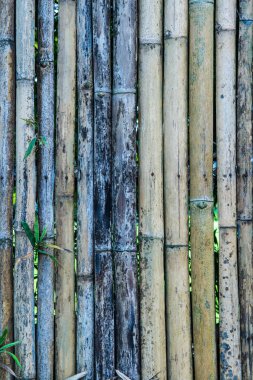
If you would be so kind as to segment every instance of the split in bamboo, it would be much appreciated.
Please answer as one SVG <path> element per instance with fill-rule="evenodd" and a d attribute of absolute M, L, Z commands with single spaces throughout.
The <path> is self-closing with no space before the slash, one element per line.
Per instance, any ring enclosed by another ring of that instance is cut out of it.
<path fill-rule="evenodd" d="M 139 106 L 140 110 L 139 119 L 139 216 L 140 250 L 141 269 L 140 274 L 140 305 L 141 363 L 142 379 L 147 380 L 153 377 L 157 377 L 161 380 L 166 380 L 166 345 L 165 322 L 164 255 L 164 231 L 163 208 L 162 133 L 162 26 L 163 0 L 154 1 L 141 0 L 139 4 Z"/>
<path fill-rule="evenodd" d="M 114 334 L 113 278 L 113 266 L 111 240 L 111 118 L 112 114 L 111 87 L 111 37 L 110 33 L 111 21 L 111 0 L 93 0 L 93 51 L 94 73 L 94 238 L 95 260 L 95 351 L 96 373 L 97 380 L 101 380 L 112 378 L 115 373 Z"/>
<path fill-rule="evenodd" d="M 136 52 L 137 28 L 137 0 L 130 0 L 126 2 L 122 0 L 114 0 L 113 15 L 113 106 L 112 118 L 113 177 L 113 242 L 115 277 L 115 312 L 116 316 L 115 327 L 116 368 L 132 379 L 138 380 L 140 376 L 139 355 L 139 320 L 138 303 L 136 239 L 136 92 L 137 70 Z"/>
<path fill-rule="evenodd" d="M 56 179 L 55 202 L 57 245 L 66 249 L 73 250 L 74 244 L 73 228 L 74 222 L 73 216 L 74 198 L 74 152 L 75 118 L 75 94 L 76 72 L 76 5 L 75 1 L 69 0 L 59 0 L 58 40 L 57 91 L 57 124 L 56 147 Z M 74 262 L 74 253 L 61 253 L 56 255 L 58 260 L 56 279 L 56 316 L 55 355 L 56 379 L 61 380 L 67 377 L 75 374 L 75 285 Z"/>
<path fill-rule="evenodd" d="M 0 90 L 0 171 L 1 175 L 0 180 L 0 275 L 0 332 L 7 328 L 9 333 L 8 336 L 9 342 L 13 342 L 13 302 L 12 255 L 13 255 L 12 248 L 13 244 L 12 240 L 13 190 L 14 152 L 15 118 L 15 63 L 14 56 L 15 52 L 14 27 L 15 18 L 14 15 L 14 0 L 0 0 Z M 1 379 L 8 380 L 11 378 L 8 373 L 1 370 L 0 375 Z M 10 358 L 5 358 L 4 364 L 11 365 Z"/>
<path fill-rule="evenodd" d="M 47 227 L 47 233 L 45 239 L 46 243 L 54 244 L 54 180 L 55 176 L 54 169 L 54 116 L 55 112 L 54 89 L 54 0 L 39 0 L 38 5 L 38 51 L 39 55 L 38 60 L 38 113 L 39 135 L 46 139 L 46 143 L 39 149 L 38 165 L 38 199 L 39 213 L 40 231 Z M 37 337 L 37 378 L 40 380 L 49 380 L 53 378 L 54 370 L 54 265 L 52 260 L 48 257 L 44 255 L 39 255 L 38 274 L 38 308 Z M 47 253 L 54 254 L 53 250 L 47 249 Z"/>
<path fill-rule="evenodd" d="M 253 286 L 252 235 L 253 231 L 252 224 L 252 188 L 253 184 L 252 175 L 252 153 L 253 149 L 252 142 L 252 56 L 253 34 L 253 0 L 239 0 L 239 26 L 238 49 L 238 76 L 237 116 L 238 120 L 237 125 L 237 209 L 238 241 L 239 273 L 239 286 L 241 321 L 241 342 L 242 364 L 242 378 L 248 380 L 253 378 L 253 327 L 252 323 L 253 315 Z"/>
<path fill-rule="evenodd" d="M 22 370 L 17 368 L 18 374 L 24 378 L 29 379 L 36 379 L 35 346 L 34 301 L 34 262 L 33 249 L 21 225 L 24 220 L 32 228 L 34 222 L 36 194 L 36 183 L 35 154 L 34 150 L 25 160 L 24 157 L 30 141 L 34 138 L 35 133 L 34 126 L 25 121 L 27 119 L 34 120 L 34 41 L 35 7 L 34 0 L 16 0 L 16 142 L 16 201 L 15 228 L 15 255 L 14 278 L 14 339 L 23 342 L 16 347 L 16 353 L 22 363 Z"/>
<path fill-rule="evenodd" d="M 77 0 L 77 83 L 78 105 L 78 168 L 77 191 L 78 195 L 77 206 L 77 250 L 78 254 L 77 265 L 77 340 L 76 345 L 77 359 L 77 372 L 86 372 L 87 379 L 94 379 L 94 278 L 93 215 L 93 90 L 92 27 L 92 0 Z"/>
<path fill-rule="evenodd" d="M 188 137 L 187 117 L 188 107 L 187 100 L 188 86 L 188 0 L 180 1 L 166 0 L 164 18 L 164 123 L 164 187 L 165 209 L 166 265 L 166 301 L 167 329 L 168 375 L 169 379 L 192 380 L 192 345 L 190 311 L 189 276 L 188 251 Z"/>
<path fill-rule="evenodd" d="M 220 375 L 222 379 L 230 377 L 241 379 L 240 325 L 239 310 L 238 283 L 237 254 L 236 217 L 236 97 L 236 4 L 236 0 L 218 0 L 216 3 L 216 111 L 217 157 L 217 178 L 219 221 L 219 239 L 220 245 L 219 268 L 219 292 L 220 338 L 219 342 L 220 348 Z"/>
<path fill-rule="evenodd" d="M 213 235 L 213 196 L 212 175 L 213 153 L 213 27 L 214 5 L 212 0 L 190 0 L 190 71 L 189 75 L 190 89 L 190 168 L 191 178 L 190 191 L 191 213 L 191 247 L 192 289 L 193 331 L 195 374 L 196 380 L 217 379 L 217 373 L 215 327 L 214 276 Z"/>

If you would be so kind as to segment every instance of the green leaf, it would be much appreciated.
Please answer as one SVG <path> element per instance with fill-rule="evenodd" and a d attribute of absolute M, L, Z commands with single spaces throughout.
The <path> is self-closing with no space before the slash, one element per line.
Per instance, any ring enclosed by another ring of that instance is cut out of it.
<path fill-rule="evenodd" d="M 44 246 L 46 247 L 51 248 L 65 252 L 71 253 L 74 252 L 70 250 L 65 248 L 62 248 L 56 245 L 52 244 L 49 244 L 49 243 Z"/>
<path fill-rule="evenodd" d="M 1 336 L 0 337 L 0 346 L 5 342 L 8 334 L 8 330 L 9 329 L 5 328 Z"/>
<path fill-rule="evenodd" d="M 49 254 L 45 251 L 41 250 L 38 250 L 38 252 L 44 255 L 49 257 L 55 264 L 56 265 L 60 264 L 59 263 L 55 256 Z"/>
<path fill-rule="evenodd" d="M 38 243 L 39 243 L 40 239 L 39 224 L 38 218 L 38 214 L 36 212 L 35 214 L 34 230 L 34 232 L 35 242 Z"/>
<path fill-rule="evenodd" d="M 40 147 L 41 145 L 45 145 L 47 142 L 46 138 L 43 136 L 42 135 L 39 139 L 39 143 Z"/>
<path fill-rule="evenodd" d="M 34 149 L 35 146 L 37 141 L 37 137 L 34 137 L 30 142 L 28 147 L 25 153 L 24 160 L 31 154 L 33 149 Z"/>
<path fill-rule="evenodd" d="M 35 247 L 35 241 L 34 236 L 32 231 L 27 223 L 23 221 L 24 222 L 21 222 L 22 227 L 24 230 L 29 240 L 33 247 Z"/>
<path fill-rule="evenodd" d="M 42 242 L 45 237 L 47 233 L 47 227 L 44 227 L 42 233 L 40 237 L 40 242 Z"/>
<path fill-rule="evenodd" d="M 10 356 L 12 357 L 12 358 L 15 362 L 19 368 L 22 368 L 21 364 L 19 360 L 16 355 L 11 352 L 7 351 L 5 353 Z"/>
<path fill-rule="evenodd" d="M 3 352 L 5 352 L 6 349 L 17 345 L 21 343 L 20 341 L 16 341 L 16 342 L 9 343 L 1 347 L 0 351 Z"/>

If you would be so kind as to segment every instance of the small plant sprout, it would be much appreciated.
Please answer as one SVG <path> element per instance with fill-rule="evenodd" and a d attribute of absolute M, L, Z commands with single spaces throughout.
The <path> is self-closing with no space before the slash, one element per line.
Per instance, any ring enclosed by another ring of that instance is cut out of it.
<path fill-rule="evenodd" d="M 37 259 L 39 254 L 42 254 L 47 256 L 52 260 L 53 260 L 55 264 L 58 264 L 58 261 L 54 255 L 49 254 L 49 253 L 45 250 L 49 248 L 58 250 L 64 252 L 72 252 L 72 251 L 65 249 L 53 244 L 48 243 L 45 241 L 47 233 L 47 229 L 48 228 L 44 227 L 41 234 L 40 233 L 38 216 L 36 212 L 35 217 L 34 227 L 33 231 L 32 231 L 27 222 L 23 221 L 22 223 L 22 227 L 26 234 L 30 242 L 33 247 L 35 258 L 35 262 Z"/>
<path fill-rule="evenodd" d="M 39 133 L 38 124 L 36 120 L 32 119 L 21 119 L 25 121 L 27 127 L 28 126 L 34 127 L 36 134 L 34 138 L 30 140 L 29 144 L 24 156 L 24 160 L 32 153 L 33 149 L 35 149 L 41 146 L 46 144 L 46 139 L 44 136 L 40 136 Z"/>
<path fill-rule="evenodd" d="M 8 329 L 5 329 L 2 333 L 0 337 L 0 356 L 3 357 L 10 356 L 14 361 L 19 368 L 22 368 L 19 360 L 16 355 L 12 353 L 9 349 L 21 343 L 20 341 L 9 343 L 6 344 L 6 342 L 8 335 Z M 9 366 L 5 364 L 0 361 L 0 368 L 9 373 L 16 378 L 18 378 L 16 374 L 14 372 Z"/>

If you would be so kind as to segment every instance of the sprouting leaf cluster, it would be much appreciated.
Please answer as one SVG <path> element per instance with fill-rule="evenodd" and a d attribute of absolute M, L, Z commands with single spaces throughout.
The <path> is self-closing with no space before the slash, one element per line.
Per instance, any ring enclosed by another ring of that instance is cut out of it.
<path fill-rule="evenodd" d="M 6 328 L 2 333 L 0 337 L 0 357 L 9 356 L 12 358 L 19 368 L 22 368 L 19 360 L 16 355 L 12 352 L 9 350 L 13 347 L 21 343 L 22 342 L 18 341 L 10 343 L 6 343 L 6 342 L 8 335 L 8 329 Z M 7 365 L 3 363 L 0 360 L 0 367 L 5 371 L 9 373 L 16 378 L 18 378 L 14 371 Z"/>
<path fill-rule="evenodd" d="M 43 136 L 42 136 L 39 134 L 38 125 L 37 121 L 33 119 L 22 119 L 25 121 L 26 125 L 27 126 L 34 127 L 35 131 L 35 136 L 34 138 L 30 140 L 29 144 L 24 156 L 24 160 L 31 154 L 33 150 L 41 146 L 46 144 L 46 138 Z"/>

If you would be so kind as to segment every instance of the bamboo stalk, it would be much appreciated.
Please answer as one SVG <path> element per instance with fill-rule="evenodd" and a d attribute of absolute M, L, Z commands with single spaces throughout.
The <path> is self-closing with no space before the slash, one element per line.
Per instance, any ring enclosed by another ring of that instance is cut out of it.
<path fill-rule="evenodd" d="M 123 0 L 118 1 L 114 0 L 113 39 L 113 97 L 112 136 L 113 158 L 113 229 L 115 276 L 115 284 L 116 340 L 115 344 L 116 350 L 116 368 L 132 379 L 138 380 L 140 376 L 139 359 L 139 332 L 138 323 L 139 319 L 138 306 L 136 239 L 136 90 L 137 70 L 136 51 L 137 29 L 137 0 L 131 0 L 127 2 Z"/>
<path fill-rule="evenodd" d="M 236 0 L 220 0 L 217 2 L 216 15 L 216 107 L 217 153 L 218 172 L 217 179 L 219 217 L 220 251 L 219 265 L 220 335 L 220 375 L 222 379 L 232 377 L 241 378 L 240 328 L 238 286 L 236 220 L 236 101 L 235 97 L 236 91 Z"/>
<path fill-rule="evenodd" d="M 9 343 L 13 338 L 13 290 L 12 267 L 12 248 L 13 244 L 12 240 L 13 192 L 14 147 L 15 103 L 15 65 L 14 56 L 15 52 L 14 17 L 14 1 L 0 0 L 0 89 L 0 153 L 0 170 L 1 174 L 0 181 L 0 279 L 0 332 L 3 332 L 5 328 L 8 328 L 8 332 Z M 10 379 L 10 375 L 4 371 L 0 371 L 0 377 L 4 380 Z M 10 361 L 7 357 L 3 364 L 10 365 Z"/>
<path fill-rule="evenodd" d="M 35 345 L 34 304 L 34 276 L 33 249 L 21 226 L 21 222 L 25 221 L 31 226 L 33 226 L 36 195 L 36 179 L 35 156 L 34 150 L 27 159 L 23 158 L 31 140 L 35 134 L 33 125 L 28 125 L 24 119 L 34 119 L 34 21 L 35 13 L 34 0 L 16 0 L 16 140 L 18 143 L 16 146 L 16 199 L 15 232 L 16 236 L 14 276 L 14 314 L 15 318 L 14 331 L 14 339 L 22 341 L 22 344 L 16 347 L 16 353 L 23 365 L 22 371 L 17 368 L 17 372 L 26 379 L 36 379 Z"/>
<path fill-rule="evenodd" d="M 141 349 L 141 361 L 142 379 L 147 380 L 153 377 L 166 380 L 166 353 L 164 279 L 164 261 L 163 256 L 164 234 L 162 176 L 162 45 L 162 1 L 149 2 L 141 0 L 139 7 L 139 87 L 139 121 L 140 125 L 139 134 L 139 157 L 140 161 L 139 172 L 139 222 L 141 267 L 140 278 L 140 299 Z"/>
<path fill-rule="evenodd" d="M 188 0 L 178 2 L 167 0 L 165 4 L 164 23 L 164 106 L 164 182 L 165 216 L 166 252 L 166 297 L 167 325 L 168 377 L 172 379 L 192 379 L 192 355 L 191 348 L 192 344 L 191 331 L 189 285 L 188 254 L 188 164 L 187 98 L 188 88 L 188 61 L 187 57 L 188 49 Z"/>
<path fill-rule="evenodd" d="M 217 379 L 216 356 L 215 325 L 214 292 L 214 267 L 213 244 L 213 196 L 212 179 L 213 135 L 213 21 L 214 5 L 212 0 L 190 0 L 190 7 L 190 136 L 190 168 L 191 178 L 190 191 L 191 213 L 191 239 L 192 273 L 193 330 L 194 346 L 195 378 L 198 380 Z"/>
<path fill-rule="evenodd" d="M 75 86 L 76 66 L 75 62 L 76 46 L 76 3 L 71 0 L 59 0 L 58 38 L 59 44 L 58 55 L 57 78 L 57 128 L 56 151 L 56 188 L 55 192 L 56 204 L 55 210 L 56 216 L 57 245 L 66 249 L 73 250 L 74 243 L 73 228 L 74 222 L 73 218 L 74 174 L 74 142 L 75 120 Z M 74 300 L 75 296 L 74 253 L 58 253 L 59 266 L 57 266 L 56 281 L 56 333 L 55 337 L 56 357 L 56 379 L 60 380 L 64 378 L 75 374 L 75 305 Z"/>
<path fill-rule="evenodd" d="M 114 317 L 113 294 L 113 266 L 111 244 L 111 110 L 111 43 L 110 39 L 111 13 L 111 0 L 93 0 L 93 49 L 94 71 L 94 238 L 95 260 L 95 352 L 96 374 L 97 380 L 110 378 L 114 376 L 115 359 L 114 354 Z"/>
<path fill-rule="evenodd" d="M 253 183 L 252 178 L 252 70 L 253 18 L 253 0 L 239 0 L 239 28 L 238 51 L 238 93 L 237 114 L 238 118 L 237 129 L 237 209 L 239 272 L 239 284 L 241 319 L 241 339 L 242 361 L 242 377 L 247 380 L 253 378 L 253 343 L 252 339 L 253 327 L 251 322 L 253 317 L 253 289 L 252 282 L 253 276 L 252 253 L 253 248 L 252 243 L 252 187 Z"/>
<path fill-rule="evenodd" d="M 46 144 L 39 149 L 38 170 L 38 198 L 40 230 L 47 227 L 46 243 L 54 244 L 54 179 L 55 175 L 54 170 L 54 115 L 55 111 L 54 90 L 54 0 L 49 0 L 45 1 L 39 0 L 38 5 L 38 45 L 39 51 L 38 74 L 38 114 L 39 130 L 40 136 L 46 139 Z M 38 267 L 38 311 L 37 334 L 37 378 L 43 380 L 49 380 L 53 378 L 54 370 L 54 266 L 52 260 L 44 255 L 40 255 Z M 47 250 L 49 254 L 53 254 L 53 250 Z"/>
<path fill-rule="evenodd" d="M 78 301 L 77 308 L 77 372 L 86 372 L 87 379 L 94 379 L 94 274 L 93 235 L 93 71 L 92 48 L 92 1 L 80 0 L 77 3 L 77 78 L 78 100 L 78 173 L 77 190 L 78 194 L 77 211 L 77 219 L 78 223 L 77 236 L 77 249 L 78 253 L 77 274 L 77 297 Z"/>

